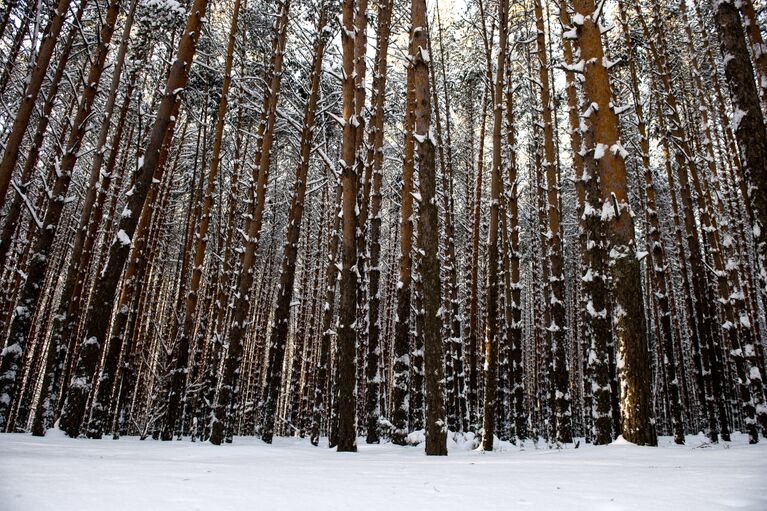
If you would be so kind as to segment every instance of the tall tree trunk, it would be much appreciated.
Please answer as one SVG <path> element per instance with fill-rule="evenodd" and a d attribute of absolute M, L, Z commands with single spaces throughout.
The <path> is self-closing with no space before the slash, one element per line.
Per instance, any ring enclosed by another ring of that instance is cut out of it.
<path fill-rule="evenodd" d="M 111 244 L 107 261 L 94 286 L 95 292 L 85 318 L 83 330 L 85 334 L 81 346 L 77 369 L 72 377 L 60 421 L 60 426 L 69 436 L 77 437 L 84 417 L 87 398 L 91 388 L 90 379 L 98 365 L 101 348 L 106 339 L 112 309 L 123 268 L 130 252 L 131 240 L 139 220 L 137 212 L 141 210 L 154 180 L 161 176 L 163 169 L 159 167 L 161 151 L 165 143 L 170 143 L 172 127 L 178 114 L 181 96 L 186 85 L 199 38 L 208 0 L 195 0 L 187 19 L 184 33 L 179 42 L 177 57 L 171 68 L 162 100 L 146 148 L 142 165 L 131 188 L 132 192 L 119 222 L 117 235 Z"/>
<path fill-rule="evenodd" d="M 356 122 L 355 131 L 355 172 L 357 176 L 357 228 L 355 232 L 356 242 L 356 265 L 357 287 L 356 296 L 357 310 L 355 323 L 357 331 L 356 345 L 357 403 L 357 415 L 365 418 L 366 396 L 367 390 L 366 377 L 368 345 L 368 314 L 369 304 L 367 292 L 367 240 L 368 218 L 370 206 L 370 195 L 372 184 L 372 169 L 365 164 L 366 151 L 364 147 L 366 129 L 365 102 L 366 96 L 368 0 L 359 0 L 355 10 L 354 22 L 355 30 L 354 52 L 355 104 L 354 109 Z"/>
<path fill-rule="evenodd" d="M 506 55 L 508 39 L 508 0 L 501 0 L 499 4 L 499 40 L 494 92 L 494 102 L 493 147 L 490 183 L 490 217 L 487 248 L 486 326 L 484 346 L 485 358 L 484 381 L 485 391 L 484 395 L 482 449 L 489 451 L 493 450 L 493 439 L 495 431 L 495 415 L 497 404 L 498 355 L 501 336 L 499 332 L 498 295 L 500 207 L 502 183 L 502 137 Z"/>
<path fill-rule="evenodd" d="M 45 137 L 56 102 L 61 81 L 64 76 L 75 39 L 79 29 L 75 26 L 69 30 L 65 43 L 60 53 L 58 63 L 50 82 L 45 100 L 22 172 L 18 180 L 18 190 L 6 213 L 2 233 L 0 239 L 0 267 L 5 267 L 9 249 L 12 243 L 12 238 L 18 226 L 18 221 L 23 208 L 29 182 L 32 177 L 40 158 L 40 154 L 43 148 Z M 75 17 L 75 24 L 79 24 L 84 12 L 85 2 L 81 2 Z"/>
<path fill-rule="evenodd" d="M 60 161 L 56 162 L 55 179 L 48 207 L 40 228 L 40 234 L 35 243 L 31 256 L 24 287 L 18 301 L 14 318 L 10 326 L 9 341 L 0 366 L 0 430 L 6 427 L 7 411 L 15 393 L 16 375 L 22 359 L 37 305 L 42 292 L 51 250 L 64 207 L 68 202 L 66 196 L 96 96 L 120 7 L 120 0 L 113 0 L 110 4 L 100 29 L 97 49 L 91 64 L 79 104 L 66 145 L 66 149 Z"/>
<path fill-rule="evenodd" d="M 228 104 L 229 93 L 241 2 L 235 0 L 232 12 L 223 75 L 223 80 L 216 121 L 210 168 L 208 172 L 200 222 L 196 237 L 192 275 L 187 293 L 180 333 L 175 343 L 172 363 L 172 373 L 167 380 L 167 405 L 161 437 L 164 440 L 171 440 L 175 431 L 182 406 L 181 399 L 184 394 L 183 386 L 186 379 L 191 337 L 194 326 L 194 318 L 197 307 L 204 262 L 208 241 L 208 233 L 218 173 L 222 157 L 221 151 Z"/>
<path fill-rule="evenodd" d="M 315 370 L 314 395 L 312 413 L 312 420 L 310 440 L 313 445 L 318 446 L 323 414 L 326 418 L 326 430 L 330 411 L 324 406 L 328 396 L 328 387 L 330 368 L 330 356 L 331 340 L 335 333 L 332 328 L 334 313 L 338 271 L 338 248 L 340 241 L 339 231 L 342 191 L 340 179 L 336 179 L 335 193 L 332 224 L 330 231 L 324 282 L 326 286 L 322 316 L 319 354 Z"/>
<path fill-rule="evenodd" d="M 550 77 L 541 0 L 534 0 L 537 36 L 537 52 L 540 68 L 540 83 L 544 139 L 544 163 L 546 178 L 547 229 L 546 236 L 548 243 L 547 250 L 549 261 L 549 293 L 547 297 L 547 306 L 550 311 L 550 324 L 545 325 L 550 341 L 550 349 L 552 354 L 550 372 L 552 379 L 553 392 L 552 401 L 557 442 L 572 443 L 572 433 L 568 369 L 566 356 L 567 330 L 565 311 L 564 280 L 564 265 L 562 255 L 562 235 L 559 172 L 555 141 L 555 131 L 552 100 L 550 89 Z"/>
<path fill-rule="evenodd" d="M 323 56 L 329 35 L 329 31 L 324 29 L 326 21 L 326 8 L 322 6 L 318 21 L 318 37 L 314 44 L 314 51 L 309 79 L 309 96 L 305 105 L 300 144 L 300 162 L 297 168 L 292 199 L 288 217 L 288 229 L 285 239 L 280 280 L 277 296 L 277 306 L 272 319 L 272 326 L 269 337 L 269 353 L 266 368 L 266 383 L 261 401 L 262 411 L 262 420 L 261 437 L 264 442 L 271 443 L 274 431 L 275 416 L 282 383 L 282 370 L 287 344 L 290 315 L 290 305 L 292 301 L 299 241 L 304 210 L 304 202 L 313 138 L 315 117 L 319 95 Z M 294 353 L 293 364 L 300 363 Z M 303 271 L 308 272 L 308 264 Z"/>
<path fill-rule="evenodd" d="M 18 161 L 19 153 L 25 133 L 33 113 L 35 104 L 47 72 L 50 61 L 53 56 L 56 45 L 70 5 L 72 0 L 58 0 L 57 4 L 51 7 L 51 11 L 36 58 L 12 125 L 11 131 L 5 143 L 5 148 L 0 166 L 0 210 L 4 206 L 12 175 Z M 88 0 L 80 0 L 84 3 Z"/>
<path fill-rule="evenodd" d="M 759 96 L 754 81 L 754 70 L 748 53 L 743 28 L 735 2 L 731 0 L 722 0 L 716 3 L 715 18 L 723 54 L 728 56 L 724 68 L 734 112 L 733 129 L 743 156 L 743 170 L 748 187 L 748 199 L 753 210 L 752 229 L 759 267 L 762 301 L 767 304 L 767 138 L 764 120 L 759 104 Z"/>
<path fill-rule="evenodd" d="M 413 182 L 415 150 L 414 133 L 415 111 L 415 95 L 413 65 L 410 61 L 407 69 L 402 180 L 399 236 L 400 240 L 399 277 L 396 287 L 397 298 L 393 353 L 394 358 L 393 367 L 391 404 L 392 408 L 391 421 L 393 425 L 392 442 L 399 445 L 405 445 L 407 440 L 410 395 L 410 326 L 412 275 L 412 243 L 414 226 L 413 209 Z M 409 55 L 414 54 L 411 46 Z"/>
<path fill-rule="evenodd" d="M 257 187 L 250 192 L 252 214 L 247 223 L 246 246 L 241 258 L 241 271 L 237 287 L 238 295 L 232 315 L 232 324 L 229 334 L 229 348 L 221 377 L 221 385 L 218 391 L 210 420 L 210 442 L 218 446 L 224 441 L 225 429 L 231 405 L 235 398 L 239 389 L 239 374 L 247 325 L 250 291 L 253 281 L 253 269 L 256 252 L 260 238 L 271 159 L 278 100 L 281 86 L 282 70 L 286 41 L 290 0 L 286 0 L 279 3 L 278 17 L 274 29 L 272 41 L 272 56 L 268 71 L 267 81 L 270 87 L 265 91 L 258 133 L 258 151 L 255 157 L 258 175 L 253 177 Z"/>
<path fill-rule="evenodd" d="M 593 0 L 574 0 L 574 6 L 583 22 L 576 29 L 584 70 L 584 95 L 591 106 L 586 123 L 594 138 L 592 157 L 598 170 L 602 204 L 601 217 L 605 226 L 610 249 L 609 261 L 612 277 L 612 292 L 614 301 L 612 316 L 619 371 L 622 434 L 628 441 L 642 445 L 658 445 L 652 412 L 651 374 L 641 289 L 641 274 L 635 246 L 633 221 L 628 200 L 627 177 L 624 159 L 625 151 L 620 142 L 617 116 L 613 109 L 608 73 L 605 63 L 598 20 L 594 20 L 595 8 Z"/>
<path fill-rule="evenodd" d="M 367 379 L 366 402 L 366 442 L 370 444 L 379 442 L 379 420 L 381 416 L 380 398 L 381 386 L 384 381 L 381 376 L 381 333 L 380 304 L 381 300 L 380 285 L 382 202 L 383 169 L 384 113 L 386 93 L 388 53 L 392 12 L 392 0 L 385 0 L 379 5 L 377 35 L 377 41 L 371 100 L 373 111 L 369 124 L 368 147 L 366 166 L 365 175 L 372 175 L 370 214 L 368 285 L 369 302 L 368 307 L 368 347 L 366 375 Z"/>
<path fill-rule="evenodd" d="M 356 452 L 356 335 L 357 277 L 355 270 L 357 261 L 356 248 L 356 236 L 358 215 L 357 192 L 359 178 L 356 165 L 356 135 L 358 120 L 355 105 L 355 40 L 362 35 L 355 29 L 354 22 L 359 6 L 355 0 L 344 0 L 342 7 L 342 42 L 343 68 L 342 91 L 342 143 L 340 163 L 342 192 L 341 259 L 339 325 L 337 330 L 336 375 L 335 383 L 338 409 L 338 426 L 335 434 L 338 452 Z"/>
<path fill-rule="evenodd" d="M 425 435 L 427 455 L 447 455 L 447 425 L 445 416 L 443 369 L 444 360 L 441 330 L 440 264 L 438 256 L 439 240 L 438 209 L 436 199 L 435 143 L 431 131 L 431 96 L 429 78 L 429 67 L 431 63 L 431 55 L 429 51 L 429 36 L 425 0 L 411 0 L 411 35 L 410 58 L 413 77 L 415 110 L 413 114 L 414 121 L 415 157 L 418 164 L 420 193 L 418 227 L 418 248 L 422 258 L 420 276 L 424 289 L 429 290 L 423 297 L 424 364 L 426 405 Z"/>
<path fill-rule="evenodd" d="M 624 40 L 628 53 L 629 74 L 634 108 L 637 122 L 646 196 L 646 218 L 648 225 L 648 253 L 654 287 L 653 295 L 659 319 L 664 359 L 664 368 L 668 381 L 668 390 L 671 409 L 672 426 L 675 442 L 683 445 L 685 441 L 679 386 L 679 375 L 677 369 L 669 295 L 670 291 L 666 276 L 667 260 L 661 237 L 661 233 L 653 174 L 650 159 L 650 144 L 641 96 L 628 17 L 623 2 L 619 0 L 618 5 Z"/>
<path fill-rule="evenodd" d="M 521 256 L 520 239 L 517 148 L 517 138 L 515 124 L 514 93 L 510 63 L 507 70 L 508 82 L 505 93 L 507 130 L 506 135 L 506 144 L 508 152 L 508 176 L 509 188 L 506 206 L 508 217 L 509 255 L 511 320 L 507 325 L 508 343 L 511 349 L 511 370 L 512 376 L 511 399 L 513 403 L 514 433 L 521 442 L 527 438 L 527 418 L 523 377 L 524 370 L 523 361 L 523 346 L 522 289 L 520 265 Z M 510 61 L 512 53 L 507 51 Z"/>

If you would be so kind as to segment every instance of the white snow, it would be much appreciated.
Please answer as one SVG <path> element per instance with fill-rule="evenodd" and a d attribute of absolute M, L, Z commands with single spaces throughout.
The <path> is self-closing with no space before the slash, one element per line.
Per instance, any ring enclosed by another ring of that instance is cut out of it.
<path fill-rule="evenodd" d="M 737 131 L 743 119 L 746 117 L 747 113 L 739 108 L 736 108 L 734 112 L 732 113 L 731 128 L 733 131 Z"/>
<path fill-rule="evenodd" d="M 598 143 L 595 148 L 594 155 L 594 159 L 598 160 L 604 157 L 605 154 L 608 148 L 608 146 L 604 144 L 600 143 Z"/>
<path fill-rule="evenodd" d="M 117 234 L 117 238 L 121 244 L 123 246 L 127 246 L 131 245 L 131 239 L 124 230 L 120 229 Z"/>
<path fill-rule="evenodd" d="M 734 442 L 709 445 L 703 436 L 688 436 L 686 446 L 675 446 L 669 437 L 662 438 L 660 448 L 638 447 L 623 441 L 602 448 L 584 444 L 556 449 L 528 441 L 524 448 L 496 440 L 495 452 L 479 452 L 471 441 L 448 441 L 449 457 L 425 457 L 422 447 L 399 447 L 388 444 L 367 446 L 362 437 L 358 441 L 359 453 L 338 453 L 323 447 L 312 447 L 307 440 L 279 438 L 270 446 L 252 438 L 234 438 L 234 444 L 216 447 L 207 443 L 143 441 L 133 438 L 91 440 L 66 438 L 59 431 L 50 431 L 44 439 L 20 434 L 0 434 L 0 509 L 5 511 L 134 510 L 193 511 L 278 510 L 381 510 L 416 509 L 465 510 L 480 509 L 654 510 L 767 509 L 764 475 L 767 471 L 767 441 L 750 447 L 744 435 L 735 435 Z"/>

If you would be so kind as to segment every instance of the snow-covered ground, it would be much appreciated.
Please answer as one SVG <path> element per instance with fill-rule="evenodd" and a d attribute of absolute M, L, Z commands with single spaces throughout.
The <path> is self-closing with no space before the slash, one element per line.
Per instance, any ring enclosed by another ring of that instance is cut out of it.
<path fill-rule="evenodd" d="M 767 442 L 748 447 L 743 436 L 737 436 L 732 443 L 709 446 L 703 437 L 689 437 L 686 447 L 673 446 L 669 438 L 662 438 L 660 448 L 643 448 L 619 442 L 603 448 L 583 444 L 555 450 L 528 442 L 524 449 L 504 443 L 493 453 L 473 451 L 470 444 L 450 442 L 448 458 L 425 457 L 422 448 L 359 444 L 359 453 L 349 454 L 311 446 L 307 440 L 277 438 L 271 447 L 251 438 L 236 438 L 234 444 L 221 447 L 185 441 L 168 443 L 130 438 L 118 440 L 73 440 L 51 431 L 44 439 L 18 434 L 0 434 L 0 511 L 101 511 L 202 510 L 206 511 L 331 510 L 395 511 L 431 509 L 468 511 L 473 509 L 610 510 L 692 510 L 727 509 L 767 510 Z"/>

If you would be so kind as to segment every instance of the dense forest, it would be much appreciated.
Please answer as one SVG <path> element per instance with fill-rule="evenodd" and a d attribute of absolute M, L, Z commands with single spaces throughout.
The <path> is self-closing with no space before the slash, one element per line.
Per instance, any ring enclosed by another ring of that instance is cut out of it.
<path fill-rule="evenodd" d="M 760 0 L 470 0 L 463 3 L 414 0 L 3 0 L 0 15 L 0 431 L 42 434 L 54 426 L 71 437 L 189 438 L 218 445 L 240 436 L 297 436 L 344 451 L 356 451 L 358 443 L 424 444 L 427 455 L 447 455 L 447 435 L 474 433 L 481 449 L 493 450 L 494 441 L 543 440 L 551 447 L 574 443 L 608 444 L 618 438 L 653 447 L 661 434 L 684 444 L 686 434 L 704 432 L 713 443 L 743 431 L 754 444 L 767 434 L 765 367 L 767 283 L 767 4 Z"/>

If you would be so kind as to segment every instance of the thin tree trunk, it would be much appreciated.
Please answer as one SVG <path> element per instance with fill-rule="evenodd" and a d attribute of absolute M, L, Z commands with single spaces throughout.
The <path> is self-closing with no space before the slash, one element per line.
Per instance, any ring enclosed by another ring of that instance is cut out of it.
<path fill-rule="evenodd" d="M 319 14 L 318 23 L 318 36 L 315 42 L 311 70 L 309 77 L 309 96 L 305 105 L 300 144 L 300 161 L 296 171 L 293 194 L 288 217 L 288 230 L 285 238 L 280 282 L 277 294 L 277 306 L 273 316 L 271 329 L 268 342 L 268 359 L 266 367 L 266 383 L 261 401 L 262 411 L 261 437 L 264 442 L 271 443 L 274 432 L 275 419 L 282 382 L 282 370 L 287 344 L 290 315 L 290 305 L 292 301 L 299 241 L 304 211 L 304 202 L 313 140 L 315 117 L 319 95 L 323 57 L 329 34 L 324 28 L 326 20 L 326 9 L 323 5 Z M 300 363 L 294 353 L 293 364 Z M 305 273 L 309 269 L 306 264 Z"/>
<path fill-rule="evenodd" d="M 393 353 L 394 358 L 391 402 L 392 442 L 399 445 L 405 445 L 407 440 L 410 402 L 410 328 L 412 273 L 412 245 L 414 225 L 413 210 L 413 180 L 415 152 L 414 132 L 415 112 L 415 95 L 413 66 L 410 62 L 407 68 L 402 180 L 399 235 L 400 239 L 399 278 L 396 285 L 397 298 Z M 415 54 L 411 47 L 410 55 Z"/>
<path fill-rule="evenodd" d="M 186 85 L 205 13 L 208 0 L 195 0 L 187 19 L 183 37 L 179 41 L 177 57 L 171 68 L 164 93 L 144 155 L 143 163 L 132 187 L 132 191 L 118 226 L 118 234 L 111 243 L 108 259 L 94 286 L 95 292 L 85 318 L 83 330 L 85 334 L 82 342 L 77 368 L 70 383 L 59 426 L 70 436 L 77 437 L 84 417 L 86 402 L 91 389 L 90 378 L 95 371 L 102 345 L 105 341 L 112 309 L 123 268 L 130 252 L 131 240 L 139 220 L 138 215 L 149 192 L 153 181 L 161 177 L 160 156 L 162 147 L 172 139 L 172 131 L 179 108 L 181 95 Z"/>
<path fill-rule="evenodd" d="M 40 47 L 17 111 L 15 115 L 12 127 L 5 144 L 5 149 L 0 166 L 0 210 L 4 206 L 12 175 L 18 161 L 19 153 L 25 133 L 33 113 L 36 101 L 44 80 L 71 2 L 73 0 L 59 0 L 57 4 L 51 7 L 51 12 L 48 23 L 45 29 Z M 88 0 L 80 0 L 84 2 Z"/>
<path fill-rule="evenodd" d="M 384 110 L 386 94 L 388 52 L 392 12 L 392 0 L 385 0 L 379 5 L 377 35 L 377 41 L 371 100 L 373 111 L 369 124 L 368 149 L 365 174 L 372 176 L 371 193 L 368 280 L 369 303 L 368 308 L 368 344 L 366 378 L 367 382 L 366 397 L 366 443 L 371 444 L 379 442 L 379 422 L 381 415 L 380 399 L 381 385 L 383 384 L 380 359 L 383 353 L 381 349 L 380 290 L 380 276 L 382 207 L 384 119 Z"/>
<path fill-rule="evenodd" d="M 210 428 L 210 442 L 219 446 L 224 440 L 225 428 L 231 405 L 235 401 L 239 388 L 239 371 L 243 351 L 249 307 L 249 294 L 253 281 L 253 268 L 255 261 L 255 253 L 259 244 L 265 204 L 266 189 L 268 182 L 274 138 L 274 127 L 282 77 L 282 69 L 285 50 L 290 0 L 286 0 L 279 3 L 278 17 L 274 29 L 272 44 L 272 57 L 268 72 L 269 87 L 264 94 L 264 102 L 258 132 L 258 150 L 256 157 L 258 175 L 253 177 L 257 187 L 251 199 L 252 216 L 248 219 L 247 228 L 246 246 L 241 259 L 241 271 L 238 284 L 238 295 L 232 315 L 232 326 L 229 333 L 229 348 L 221 377 L 221 384 L 212 410 Z"/>
<path fill-rule="evenodd" d="M 335 334 L 332 328 L 337 283 L 338 267 L 337 263 L 338 255 L 340 220 L 341 196 L 342 192 L 340 181 L 337 179 L 332 221 L 330 232 L 324 281 L 326 286 L 322 316 L 319 354 L 315 370 L 316 374 L 312 414 L 312 420 L 310 440 L 313 445 L 318 446 L 323 414 L 326 419 L 326 430 L 329 417 L 329 411 L 324 404 L 327 400 L 330 369 L 330 351 L 332 338 Z"/>
<path fill-rule="evenodd" d="M 752 0 L 742 0 L 739 5 L 740 11 L 743 12 L 745 29 L 747 33 L 752 52 L 756 74 L 756 81 L 761 101 L 763 115 L 767 110 L 767 48 L 763 40 L 761 30 Z"/>
<path fill-rule="evenodd" d="M 12 243 L 12 238 L 18 226 L 18 221 L 24 205 L 24 198 L 27 192 L 28 185 L 39 160 L 45 137 L 56 102 L 61 81 L 64 76 L 76 35 L 79 29 L 75 26 L 70 29 L 60 55 L 58 63 L 50 82 L 46 97 L 25 164 L 18 181 L 18 190 L 6 213 L 0 241 L 0 267 L 5 267 L 9 249 Z M 75 18 L 75 24 L 79 24 L 84 13 L 85 1 L 81 3 Z"/>
<path fill-rule="evenodd" d="M 482 449 L 492 451 L 495 428 L 495 416 L 497 404 L 498 355 L 501 337 L 499 333 L 498 294 L 499 289 L 498 274 L 500 214 L 500 206 L 502 183 L 501 170 L 502 158 L 502 135 L 506 56 L 508 37 L 508 18 L 509 8 L 507 0 L 501 0 L 498 7 L 499 17 L 499 41 L 494 92 L 494 102 L 493 146 L 490 185 L 490 217 L 487 247 L 486 327 L 484 346 L 485 354 L 483 420 Z"/>
<path fill-rule="evenodd" d="M 174 353 L 172 359 L 172 373 L 167 379 L 167 406 L 161 436 L 162 440 L 171 440 L 176 429 L 182 405 L 181 399 L 184 394 L 183 386 L 186 379 L 194 317 L 197 307 L 205 255 L 208 242 L 208 233 L 215 189 L 221 160 L 221 149 L 228 105 L 228 100 L 238 25 L 241 0 L 235 0 L 232 12 L 223 75 L 223 81 L 216 122 L 210 168 L 208 173 L 200 223 L 196 236 L 193 267 L 191 281 L 187 292 L 180 333 L 174 345 Z"/>
<path fill-rule="evenodd" d="M 100 29 L 97 51 L 92 61 L 66 146 L 66 150 L 60 161 L 56 163 L 55 180 L 47 210 L 40 226 L 40 233 L 33 249 L 25 283 L 16 308 L 16 314 L 10 326 L 9 341 L 0 366 L 0 430 L 6 427 L 7 411 L 15 393 L 16 374 L 20 367 L 35 311 L 42 291 L 50 253 L 64 208 L 68 201 L 66 196 L 80 149 L 98 90 L 99 81 L 102 74 L 119 10 L 121 0 L 113 0 L 110 4 Z"/>

